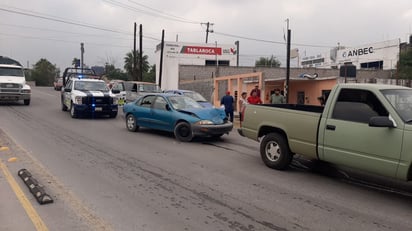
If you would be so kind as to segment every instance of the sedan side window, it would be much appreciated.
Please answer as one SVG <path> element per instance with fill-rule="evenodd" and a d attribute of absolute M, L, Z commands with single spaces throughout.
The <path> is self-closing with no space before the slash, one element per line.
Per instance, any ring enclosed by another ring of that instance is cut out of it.
<path fill-rule="evenodd" d="M 160 97 L 158 97 L 155 99 L 153 108 L 156 109 L 162 110 L 166 110 L 166 105 L 167 103 L 164 98 L 159 96 Z"/>
<path fill-rule="evenodd" d="M 140 105 L 140 106 L 145 107 L 151 107 L 152 103 L 153 104 L 155 97 L 156 96 L 151 95 L 149 96 L 147 96 L 143 98 L 140 102 L 141 102 Z"/>

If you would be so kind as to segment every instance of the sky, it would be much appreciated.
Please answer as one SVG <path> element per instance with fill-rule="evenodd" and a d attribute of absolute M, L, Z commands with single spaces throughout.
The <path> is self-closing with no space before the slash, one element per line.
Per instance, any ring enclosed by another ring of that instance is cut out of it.
<path fill-rule="evenodd" d="M 73 58 L 80 58 L 80 43 L 84 43 L 84 63 L 90 66 L 102 66 L 106 63 L 113 64 L 119 68 L 123 68 L 125 55 L 133 49 L 134 22 L 143 27 L 143 53 L 149 57 L 149 64 L 155 64 L 155 48 L 160 42 L 163 29 L 165 33 L 165 41 L 174 41 L 205 44 L 206 36 L 206 23 L 210 23 L 212 32 L 208 33 L 208 44 L 212 46 L 216 44 L 233 44 L 239 40 L 239 61 L 241 66 L 253 66 L 258 57 L 276 57 L 284 66 L 286 62 L 286 51 L 285 36 L 288 26 L 291 31 L 291 48 L 298 48 L 301 56 L 308 56 L 328 52 L 330 48 L 337 46 L 358 47 L 367 44 L 400 38 L 400 42 L 407 42 L 412 30 L 412 0 L 406 0 L 275 0 L 210 0 L 206 1 L 190 0 L 167 1 L 163 0 L 22 0 L 0 0 L 0 55 L 10 57 L 19 61 L 26 67 L 31 67 L 43 57 L 62 70 L 71 65 Z"/>

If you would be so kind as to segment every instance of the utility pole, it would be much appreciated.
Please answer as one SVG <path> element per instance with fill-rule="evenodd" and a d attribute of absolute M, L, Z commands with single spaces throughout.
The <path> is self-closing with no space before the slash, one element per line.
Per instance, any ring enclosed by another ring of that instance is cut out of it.
<path fill-rule="evenodd" d="M 236 53 L 237 57 L 236 62 L 236 66 L 239 67 L 239 41 L 237 41 L 239 40 L 235 41 L 236 49 Z"/>
<path fill-rule="evenodd" d="M 83 57 L 84 53 L 84 43 L 81 43 L 81 73 L 83 73 L 84 61 Z"/>
<path fill-rule="evenodd" d="M 142 81 L 143 79 L 143 68 L 142 51 L 143 53 L 142 43 L 143 33 L 142 28 L 142 24 L 140 24 L 139 31 L 139 77 L 138 81 Z"/>
<path fill-rule="evenodd" d="M 134 42 L 133 55 L 133 59 L 132 76 L 132 80 L 137 80 L 137 76 L 136 78 L 137 72 L 137 58 L 136 53 L 137 55 L 136 48 L 136 33 L 137 27 L 136 29 L 137 25 L 135 21 L 134 26 Z"/>
<path fill-rule="evenodd" d="M 289 19 L 287 19 L 287 53 L 286 57 L 287 61 L 286 68 L 286 78 L 285 95 L 286 103 L 289 103 L 289 88 L 290 70 L 290 56 L 291 38 L 291 31 L 289 28 Z"/>
<path fill-rule="evenodd" d="M 209 32 L 211 33 L 215 32 L 211 29 L 209 29 L 211 25 L 212 26 L 215 24 L 208 22 L 206 23 L 201 23 L 201 25 L 206 25 L 206 45 L 208 42 L 208 38 Z"/>
<path fill-rule="evenodd" d="M 159 84 L 158 82 L 160 89 L 162 86 L 162 75 L 163 63 L 164 41 L 164 30 L 162 30 L 161 48 L 160 60 L 159 75 Z"/>

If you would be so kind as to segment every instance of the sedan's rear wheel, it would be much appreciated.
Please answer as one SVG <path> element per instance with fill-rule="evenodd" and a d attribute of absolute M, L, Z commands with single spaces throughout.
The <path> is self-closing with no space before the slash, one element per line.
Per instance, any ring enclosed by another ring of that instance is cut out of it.
<path fill-rule="evenodd" d="M 138 131 L 139 127 L 137 124 L 137 120 L 135 116 L 133 114 L 129 114 L 128 116 L 127 114 L 126 121 L 126 126 L 129 131 L 134 132 Z"/>
<path fill-rule="evenodd" d="M 190 142 L 193 138 L 193 132 L 192 132 L 190 124 L 186 122 L 179 122 L 175 127 L 174 132 L 176 139 L 182 142 Z"/>

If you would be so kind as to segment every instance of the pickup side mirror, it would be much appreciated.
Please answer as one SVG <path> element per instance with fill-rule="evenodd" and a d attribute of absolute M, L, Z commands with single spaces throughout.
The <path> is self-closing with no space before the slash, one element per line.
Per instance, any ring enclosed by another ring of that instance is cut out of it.
<path fill-rule="evenodd" d="M 372 127 L 383 127 L 394 128 L 396 127 L 393 122 L 394 121 L 390 120 L 388 116 L 373 116 L 375 117 L 371 117 L 369 121 L 369 126 Z"/>
<path fill-rule="evenodd" d="M 171 111 L 171 108 L 169 104 L 167 104 L 166 103 L 165 108 L 167 111 Z"/>
<path fill-rule="evenodd" d="M 112 89 L 112 93 L 115 94 L 119 94 L 120 92 L 120 90 L 118 89 Z"/>
<path fill-rule="evenodd" d="M 71 89 L 69 88 L 64 88 L 64 91 L 67 92 L 71 92 Z"/>

